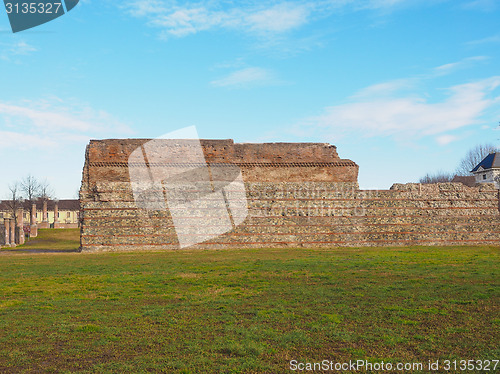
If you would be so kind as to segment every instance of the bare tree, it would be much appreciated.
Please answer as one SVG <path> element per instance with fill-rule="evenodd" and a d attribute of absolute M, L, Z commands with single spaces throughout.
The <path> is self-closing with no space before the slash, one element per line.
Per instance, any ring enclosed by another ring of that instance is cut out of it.
<path fill-rule="evenodd" d="M 469 150 L 465 157 L 461 161 L 456 171 L 456 174 L 462 176 L 472 175 L 471 170 L 476 166 L 489 154 L 493 152 L 497 152 L 498 148 L 491 144 L 481 144 Z"/>
<path fill-rule="evenodd" d="M 39 198 L 43 201 L 49 201 L 49 200 L 54 198 L 54 191 L 53 189 L 45 179 L 43 182 L 39 183 Z"/>
<path fill-rule="evenodd" d="M 30 174 L 24 178 L 20 183 L 20 186 L 25 198 L 30 204 L 30 208 L 31 208 L 31 204 L 35 203 L 40 194 L 40 184 L 37 179 Z"/>
<path fill-rule="evenodd" d="M 30 174 L 20 181 L 20 187 L 24 195 L 25 200 L 28 206 L 27 208 L 31 211 L 33 204 L 36 204 L 37 200 L 42 199 L 42 201 L 48 201 L 52 196 L 52 190 L 47 181 L 40 182 L 33 176 Z M 32 222 L 33 217 L 30 213 L 30 224 L 34 224 L 36 222 Z"/>
<path fill-rule="evenodd" d="M 442 183 L 447 183 L 452 181 L 454 177 L 453 173 L 448 173 L 443 171 L 440 171 L 434 174 L 427 173 L 424 177 L 420 178 L 419 183 L 425 184 Z"/>

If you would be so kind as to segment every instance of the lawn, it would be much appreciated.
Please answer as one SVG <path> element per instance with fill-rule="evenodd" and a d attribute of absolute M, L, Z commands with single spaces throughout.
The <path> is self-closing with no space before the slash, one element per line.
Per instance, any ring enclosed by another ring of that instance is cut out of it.
<path fill-rule="evenodd" d="M 25 245 L 9 248 L 11 251 L 20 252 L 73 252 L 78 251 L 80 236 L 80 229 L 38 229 L 38 237 L 27 239 Z M 5 248 L 1 250 L 7 250 Z"/>
<path fill-rule="evenodd" d="M 499 247 L 464 247 L 304 249 L 280 249 L 185 251 L 90 254 L 71 253 L 53 254 L 0 253 L 0 373 L 36 372 L 138 373 L 147 372 L 191 373 L 290 373 L 290 361 L 315 362 L 326 360 L 340 363 L 360 359 L 376 362 L 421 362 L 464 359 L 499 360 Z"/>

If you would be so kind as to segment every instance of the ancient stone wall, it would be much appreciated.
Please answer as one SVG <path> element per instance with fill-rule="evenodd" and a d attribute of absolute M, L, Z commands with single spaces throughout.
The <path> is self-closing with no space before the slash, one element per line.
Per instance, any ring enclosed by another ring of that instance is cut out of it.
<path fill-rule="evenodd" d="M 201 141 L 209 167 L 226 163 L 237 165 L 242 171 L 247 201 L 248 215 L 242 224 L 221 235 L 193 246 L 197 248 L 269 247 L 321 247 L 346 246 L 500 244 L 500 206 L 499 191 L 487 184 L 477 187 L 468 187 L 458 183 L 427 185 L 413 184 L 395 185 L 389 190 L 359 190 L 357 183 L 358 166 L 350 160 L 341 160 L 334 146 L 313 143 L 283 144 L 234 144 L 231 140 L 221 141 Z M 88 147 L 81 192 L 82 218 L 81 248 L 85 251 L 177 249 L 179 245 L 172 214 L 169 210 L 149 210 L 138 208 L 130 183 L 127 161 L 130 154 L 148 140 L 109 140 L 92 142 Z M 201 208 L 191 214 L 205 214 Z M 214 219 L 213 226 L 221 223 Z M 195 230 L 192 235 L 202 235 Z"/>

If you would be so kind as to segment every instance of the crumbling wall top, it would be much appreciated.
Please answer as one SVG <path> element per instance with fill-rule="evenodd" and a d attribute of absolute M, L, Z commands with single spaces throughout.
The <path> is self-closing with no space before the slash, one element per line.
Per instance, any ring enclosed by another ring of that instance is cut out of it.
<path fill-rule="evenodd" d="M 233 139 L 219 140 L 208 140 L 202 139 L 200 142 L 207 162 L 248 163 L 264 162 L 277 163 L 317 162 L 324 163 L 335 162 L 340 160 L 335 146 L 325 143 L 234 143 Z M 91 140 L 88 150 L 89 162 L 127 162 L 131 153 L 139 147 L 150 141 L 152 139 L 107 139 L 105 140 Z M 167 147 L 186 147 L 198 145 L 198 141 L 164 139 L 159 142 L 165 142 Z"/>
<path fill-rule="evenodd" d="M 129 167 L 169 167 L 179 168 L 196 166 L 200 167 L 206 164 L 216 167 L 225 164 L 235 165 L 241 168 L 244 181 L 280 182 L 295 181 L 320 181 L 357 183 L 358 167 L 353 161 L 339 158 L 335 146 L 325 143 L 234 143 L 233 139 L 217 140 L 133 139 L 108 139 L 104 140 L 92 140 L 87 147 L 81 188 L 86 191 L 98 181 L 119 182 L 126 182 L 130 180 Z"/>

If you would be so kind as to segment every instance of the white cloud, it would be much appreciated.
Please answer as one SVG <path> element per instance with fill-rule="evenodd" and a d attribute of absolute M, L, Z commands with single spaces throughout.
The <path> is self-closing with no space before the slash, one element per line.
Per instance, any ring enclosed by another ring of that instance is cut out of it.
<path fill-rule="evenodd" d="M 6 43 L 0 42 L 0 59 L 7 61 L 16 56 L 25 56 L 37 51 L 37 48 L 21 40 L 13 43 Z"/>
<path fill-rule="evenodd" d="M 225 27 L 233 22 L 231 15 L 223 12 L 213 12 L 203 7 L 184 9 L 180 8 L 168 14 L 160 15 L 153 18 L 149 24 L 159 27 L 163 29 L 163 35 L 166 36 L 171 35 L 180 37 L 217 27 Z"/>
<path fill-rule="evenodd" d="M 443 135 L 436 137 L 436 140 L 439 145 L 443 145 L 443 146 L 455 141 L 458 140 L 458 137 L 453 135 L 446 134 L 444 135 Z"/>
<path fill-rule="evenodd" d="M 181 37 L 216 28 L 240 30 L 260 34 L 277 34 L 290 31 L 306 23 L 310 12 L 310 6 L 294 2 L 284 2 L 276 4 L 269 4 L 259 3 L 229 7 L 222 10 L 221 2 L 213 1 L 205 1 L 178 6 L 176 2 L 170 2 L 155 0 L 136 0 L 128 3 L 125 7 L 131 15 L 147 19 L 149 25 L 162 29 L 162 35 L 166 37 L 170 36 Z"/>
<path fill-rule="evenodd" d="M 415 79 L 398 79 L 378 84 L 372 85 L 361 90 L 354 94 L 353 98 L 359 99 L 386 96 L 390 96 L 396 92 L 406 89 L 412 88 L 415 85 L 416 81 Z"/>
<path fill-rule="evenodd" d="M 336 13 L 370 12 L 384 16 L 396 10 L 405 9 L 411 6 L 432 6 L 437 2 L 449 0 L 318 0 L 314 1 L 298 0 L 247 0 L 238 2 L 230 0 L 200 0 L 193 2 L 177 0 L 127 0 L 123 2 L 117 2 L 119 8 L 134 17 L 144 20 L 147 25 L 158 30 L 159 37 L 165 40 L 190 36 L 198 33 L 219 30 L 248 34 L 258 40 L 253 47 L 280 57 L 285 57 L 309 50 L 331 40 L 325 38 L 325 31 L 309 30 L 299 36 L 295 31 L 311 23 L 326 19 Z"/>
<path fill-rule="evenodd" d="M 252 85 L 258 85 L 267 84 L 275 82 L 275 80 L 272 73 L 265 69 L 257 67 L 249 67 L 231 73 L 225 77 L 215 80 L 211 82 L 212 85 L 218 87 L 246 87 Z"/>
<path fill-rule="evenodd" d="M 478 62 L 490 59 L 486 56 L 474 56 L 472 57 L 465 58 L 460 61 L 452 63 L 445 64 L 437 67 L 432 70 L 435 75 L 444 75 L 452 73 L 460 69 L 468 68 L 472 66 Z"/>
<path fill-rule="evenodd" d="M 92 124 L 81 120 L 78 118 L 66 112 L 50 111 L 38 110 L 23 106 L 6 104 L 0 103 L 0 115 L 3 115 L 10 124 L 16 121 L 20 124 L 30 124 L 35 127 L 44 132 L 51 132 L 55 130 L 68 129 L 78 131 L 89 131 L 93 126 Z"/>
<path fill-rule="evenodd" d="M 378 136 L 393 136 L 407 138 L 415 138 L 432 135 L 438 136 L 437 141 L 443 144 L 452 140 L 447 132 L 464 127 L 481 123 L 481 117 L 487 109 L 500 104 L 500 96 L 494 97 L 494 92 L 500 85 L 500 75 L 483 80 L 454 86 L 447 89 L 448 96 L 443 100 L 436 102 L 431 102 L 415 92 L 405 95 L 397 95 L 390 83 L 387 85 L 389 92 L 381 94 L 383 85 L 377 85 L 364 89 L 364 95 L 355 95 L 352 102 L 326 108 L 323 115 L 306 120 L 309 125 L 328 131 L 333 130 L 337 133 L 357 132 L 369 137 Z M 372 92 L 372 96 L 365 94 Z"/>
<path fill-rule="evenodd" d="M 14 54 L 25 55 L 29 54 L 29 53 L 37 51 L 38 49 L 34 47 L 23 41 L 22 41 L 15 43 L 11 48 L 11 52 Z"/>
<path fill-rule="evenodd" d="M 56 139 L 52 139 L 29 133 L 25 133 L 8 131 L 0 131 L 0 147 L 5 148 L 13 148 L 17 149 L 26 150 L 34 148 L 46 149 L 49 147 L 53 147 L 56 143 Z"/>
<path fill-rule="evenodd" d="M 278 33 L 290 31 L 302 25 L 307 22 L 310 11 L 309 7 L 303 5 L 288 3 L 282 3 L 266 9 L 251 13 L 244 19 L 251 29 L 258 32 L 276 32 Z"/>
<path fill-rule="evenodd" d="M 299 127 L 299 131 L 313 127 L 317 130 L 338 136 L 354 132 L 366 137 L 391 136 L 401 139 L 410 139 L 433 135 L 438 144 L 445 145 L 459 138 L 448 133 L 464 127 L 481 123 L 481 117 L 490 109 L 499 108 L 500 98 L 497 89 L 500 85 L 500 77 L 496 76 L 487 79 L 445 88 L 437 91 L 445 94 L 443 98 L 434 98 L 425 88 L 428 82 L 441 76 L 453 73 L 460 69 L 470 68 L 479 62 L 489 59 L 484 56 L 474 56 L 455 62 L 444 64 L 430 70 L 430 73 L 408 78 L 393 80 L 372 85 L 358 91 L 348 99 L 347 103 L 326 107 L 322 115 L 306 119 L 308 126 Z"/>
<path fill-rule="evenodd" d="M 475 0 L 473 1 L 469 1 L 462 6 L 466 9 L 478 10 L 483 11 L 492 11 L 496 9 L 498 5 L 497 0 Z"/>
<path fill-rule="evenodd" d="M 92 135 L 119 134 L 130 134 L 130 129 L 105 111 L 95 110 L 88 106 L 67 100 L 63 100 L 56 98 L 50 98 L 49 100 L 25 101 L 18 103 L 12 103 L 0 102 L 0 126 L 6 130 L 1 132 L 3 146 L 10 146 L 14 147 L 22 143 L 22 139 L 28 139 L 33 146 L 43 147 L 52 144 L 56 138 L 58 142 L 71 141 L 80 141 Z"/>
<path fill-rule="evenodd" d="M 172 0 L 131 0 L 119 6 L 124 9 L 132 16 L 146 19 L 148 25 L 161 29 L 163 37 L 168 38 L 169 36 L 182 37 L 200 32 L 218 28 L 225 29 L 231 29 L 266 36 L 283 34 L 294 30 L 318 18 L 323 18 L 342 8 L 347 8 L 353 11 L 368 10 L 388 10 L 398 8 L 403 5 L 419 3 L 419 0 L 367 0 L 359 1 L 349 0 L 291 1 L 257 1 L 233 2 L 217 0 L 203 0 L 191 3 Z"/>
<path fill-rule="evenodd" d="M 369 10 L 386 14 L 390 12 L 411 7 L 424 6 L 430 6 L 450 0 L 332 0 L 330 1 L 326 0 L 325 2 L 330 4 L 331 8 L 342 8 L 356 11 L 365 10 Z"/>
<path fill-rule="evenodd" d="M 153 14 L 164 13 L 167 9 L 163 6 L 163 2 L 158 0 L 136 0 L 129 3 L 129 10 L 131 14 L 137 17 L 146 16 Z"/>
<path fill-rule="evenodd" d="M 498 35 L 495 35 L 481 39 L 472 41 L 465 43 L 468 45 L 474 46 L 475 45 L 479 45 L 493 43 L 500 43 L 500 35 L 496 34 Z"/>
<path fill-rule="evenodd" d="M 362 7 L 373 9 L 390 8 L 397 6 L 399 6 L 411 2 L 407 0 L 370 0 L 368 1 L 362 2 Z"/>

